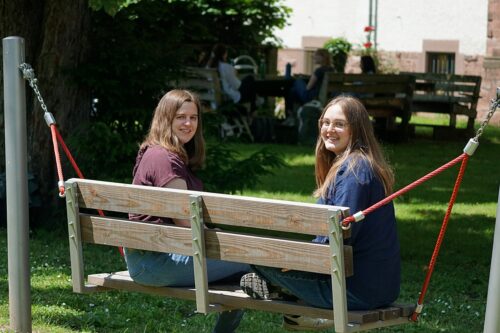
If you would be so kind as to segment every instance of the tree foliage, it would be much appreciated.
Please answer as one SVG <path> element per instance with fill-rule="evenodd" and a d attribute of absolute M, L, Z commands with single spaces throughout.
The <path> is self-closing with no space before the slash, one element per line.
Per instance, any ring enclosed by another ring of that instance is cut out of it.
<path fill-rule="evenodd" d="M 165 88 L 165 83 L 184 64 L 197 64 L 199 52 L 206 51 L 216 42 L 225 42 L 240 53 L 262 52 L 264 42 L 279 43 L 273 36 L 273 29 L 283 27 L 290 13 L 281 0 L 257 1 L 237 0 L 76 0 L 68 2 L 63 0 L 0 0 L 0 33 L 2 37 L 15 35 L 25 37 L 26 60 L 35 69 L 39 86 L 49 110 L 53 113 L 63 136 L 84 139 L 71 141 L 78 161 L 92 160 L 92 172 L 85 174 L 95 177 L 112 173 L 117 168 L 131 169 L 137 144 L 145 133 L 154 107 Z M 54 200 L 56 176 L 49 133 L 38 102 L 28 90 L 28 136 L 29 170 L 38 177 L 45 204 Z M 92 100 L 98 100 L 97 108 L 92 107 Z M 66 177 L 75 175 L 68 171 Z M 3 103 L 0 108 L 3 113 Z"/>
<path fill-rule="evenodd" d="M 121 113 L 122 108 L 142 106 L 148 108 L 152 106 L 162 92 L 169 77 L 174 76 L 182 65 L 198 65 L 200 53 L 208 54 L 213 43 L 224 42 L 240 53 L 264 51 L 262 46 L 265 41 L 279 43 L 273 36 L 273 29 L 283 27 L 289 15 L 289 9 L 281 4 L 281 0 L 265 1 L 231 0 L 198 0 L 194 1 L 176 0 L 154 0 L 123 3 L 117 0 L 92 0 L 93 8 L 104 8 L 93 15 L 91 37 L 92 51 L 88 63 L 80 68 L 78 74 L 83 83 L 91 87 L 99 101 L 101 110 L 115 110 Z M 114 12 L 115 16 L 110 16 L 106 12 Z M 121 3 L 122 7 L 116 8 Z"/>
<path fill-rule="evenodd" d="M 208 51 L 215 42 L 224 42 L 239 52 L 265 52 L 264 42 L 272 39 L 272 30 L 285 24 L 289 14 L 289 9 L 281 5 L 281 0 L 268 1 L 226 0 L 199 0 L 195 1 L 173 0 L 156 0 L 129 2 L 92 0 L 92 6 L 99 9 L 92 17 L 91 43 L 93 51 L 86 62 L 77 73 L 78 80 L 92 90 L 93 97 L 98 100 L 95 125 L 80 128 L 72 140 L 79 154 L 85 158 L 86 169 L 91 177 L 113 180 L 129 179 L 138 144 L 145 134 L 157 101 L 165 91 L 167 81 L 178 74 L 183 65 L 199 65 L 199 54 Z M 260 152 L 251 158 L 242 160 L 229 150 L 220 148 L 208 153 L 207 168 L 202 177 L 211 190 L 231 192 L 253 185 L 258 175 L 267 172 L 269 167 L 279 165 L 279 159 L 261 159 L 268 153 Z M 99 147 L 92 147 L 92 140 L 100 140 Z M 205 133 L 213 132 L 209 126 L 205 126 Z M 232 166 L 232 172 L 228 172 L 227 166 Z M 225 168 L 218 169 L 221 161 Z"/>

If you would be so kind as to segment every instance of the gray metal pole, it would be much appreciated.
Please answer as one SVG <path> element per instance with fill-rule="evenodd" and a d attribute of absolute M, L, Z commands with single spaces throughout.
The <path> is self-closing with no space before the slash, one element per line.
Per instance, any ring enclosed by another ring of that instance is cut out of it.
<path fill-rule="evenodd" d="M 500 309 L 500 188 L 499 191 L 499 197 L 497 206 L 496 221 L 494 237 L 490 272 L 488 292 L 484 328 L 484 333 L 496 333 L 500 332 L 500 315 L 499 317 Z"/>
<path fill-rule="evenodd" d="M 25 83 L 18 65 L 24 62 L 25 54 L 24 38 L 11 36 L 3 39 L 3 62 L 4 96 L 5 142 L 7 201 L 8 264 L 9 301 L 10 327 L 14 332 L 31 332 L 31 306 L 29 256 L 29 233 L 27 165 L 27 139 Z"/>
<path fill-rule="evenodd" d="M 372 26 L 373 22 L 372 23 L 373 11 L 373 0 L 369 0 L 369 15 L 368 26 Z"/>
<path fill-rule="evenodd" d="M 374 35 L 373 46 L 374 44 L 374 49 L 377 50 L 377 44 L 378 24 L 378 0 L 375 0 L 374 7 L 374 21 L 373 23 L 375 28 Z"/>

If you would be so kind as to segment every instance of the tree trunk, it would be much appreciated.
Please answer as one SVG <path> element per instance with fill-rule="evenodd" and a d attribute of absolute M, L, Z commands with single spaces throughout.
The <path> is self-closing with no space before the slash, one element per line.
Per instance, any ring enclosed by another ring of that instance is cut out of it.
<path fill-rule="evenodd" d="M 0 0 L 0 36 L 4 37 L 17 35 L 24 38 L 26 47 L 26 62 L 32 66 L 38 79 L 38 85 L 49 111 L 53 114 L 63 137 L 82 123 L 88 120 L 90 103 L 90 95 L 89 90 L 78 85 L 74 79 L 73 73 L 88 55 L 90 11 L 87 0 Z M 43 118 L 43 112 L 37 99 L 27 85 L 28 135 L 28 168 L 38 179 L 44 204 L 54 203 L 57 192 L 57 175 L 54 162 L 50 131 Z M 0 141 L 4 142 L 4 135 L 1 135 Z M 3 81 L 0 93 L 3 96 Z M 3 114 L 3 102 L 0 108 Z M 4 164 L 4 157 L 0 163 Z"/>

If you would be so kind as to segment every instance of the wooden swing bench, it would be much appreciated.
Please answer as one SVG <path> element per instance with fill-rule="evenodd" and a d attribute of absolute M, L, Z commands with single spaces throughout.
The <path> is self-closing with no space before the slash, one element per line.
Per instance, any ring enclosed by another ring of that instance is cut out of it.
<path fill-rule="evenodd" d="M 347 311 L 345 277 L 353 274 L 351 247 L 343 245 L 343 238 L 348 236 L 349 231 L 342 231 L 340 225 L 341 217 L 349 213 L 348 209 L 341 207 L 192 191 L 140 186 L 90 180 L 72 179 L 66 182 L 66 197 L 73 289 L 77 294 L 115 289 L 132 291 L 196 301 L 197 311 L 201 313 L 242 308 L 333 319 L 336 332 L 353 332 L 406 323 L 414 309 L 414 305 L 392 305 L 387 308 L 365 311 Z M 306 271 L 332 275 L 333 310 L 316 308 L 293 302 L 270 300 L 256 300 L 243 293 L 237 285 L 208 285 L 206 273 L 206 258 Z M 194 256 L 195 288 L 149 287 L 134 283 L 127 271 L 90 274 L 85 281 L 83 255 L 84 243 L 124 247 L 151 251 L 170 252 Z M 191 220 L 192 228 L 188 228 L 131 221 L 123 217 L 109 217 L 134 213 Z M 310 242 L 314 235 L 329 235 L 331 244 L 318 244 Z M 107 216 L 100 216 L 97 210 L 105 211 Z M 218 227 L 216 229 L 205 228 L 205 224 Z M 303 235 L 311 235 L 305 241 Z"/>

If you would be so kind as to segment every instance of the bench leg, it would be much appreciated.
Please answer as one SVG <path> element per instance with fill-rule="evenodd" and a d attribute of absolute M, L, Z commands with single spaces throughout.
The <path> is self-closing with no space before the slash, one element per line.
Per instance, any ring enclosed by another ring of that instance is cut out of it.
<path fill-rule="evenodd" d="M 83 262 L 83 255 L 79 217 L 79 212 L 78 201 L 76 193 L 76 184 L 68 182 L 66 184 L 66 201 L 68 225 L 69 244 L 72 276 L 73 291 L 79 293 L 83 293 L 85 290 L 84 267 Z"/>

